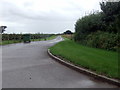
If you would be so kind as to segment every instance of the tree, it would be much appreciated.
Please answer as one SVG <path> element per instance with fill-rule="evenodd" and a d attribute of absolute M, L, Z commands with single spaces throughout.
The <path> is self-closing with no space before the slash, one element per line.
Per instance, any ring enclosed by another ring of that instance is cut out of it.
<path fill-rule="evenodd" d="M 76 22 L 75 27 L 75 32 L 76 30 L 75 35 L 75 40 L 78 41 L 82 40 L 83 39 L 89 34 L 95 32 L 99 30 L 105 30 L 103 28 L 103 24 L 102 20 L 101 20 L 103 16 L 102 17 L 102 13 L 98 12 L 97 13 L 88 15 L 89 16 L 85 16 L 81 18 Z"/>
<path fill-rule="evenodd" d="M 118 2 L 101 2 L 100 4 L 102 12 L 103 11 L 106 16 L 110 16 L 117 15 L 120 13 L 120 1 Z"/>
<path fill-rule="evenodd" d="M 68 31 L 64 32 L 64 34 L 73 34 L 70 30 L 66 30 Z"/>
<path fill-rule="evenodd" d="M 0 33 L 2 33 L 6 30 L 4 29 L 7 28 L 7 26 L 0 26 Z"/>

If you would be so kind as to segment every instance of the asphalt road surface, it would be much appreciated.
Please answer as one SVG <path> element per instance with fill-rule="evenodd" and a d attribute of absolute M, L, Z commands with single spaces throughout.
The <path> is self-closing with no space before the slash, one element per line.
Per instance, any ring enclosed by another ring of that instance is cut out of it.
<path fill-rule="evenodd" d="M 103 82 L 93 79 L 95 78 L 90 77 L 78 72 L 71 69 L 65 66 L 60 64 L 48 56 L 47 51 L 48 48 L 58 42 L 62 40 L 62 39 L 59 35 L 56 39 L 47 41 L 43 41 L 33 42 L 26 44 L 22 43 L 18 44 L 14 44 L 2 46 L 2 88 L 110 88 L 117 87 L 104 82 Z"/>

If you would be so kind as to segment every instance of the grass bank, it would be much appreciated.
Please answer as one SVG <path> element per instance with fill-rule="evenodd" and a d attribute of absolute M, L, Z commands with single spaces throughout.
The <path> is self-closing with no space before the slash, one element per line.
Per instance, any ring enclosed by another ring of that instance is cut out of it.
<path fill-rule="evenodd" d="M 118 79 L 120 79 L 120 76 L 118 74 L 118 54 L 117 52 L 113 52 L 100 49 L 87 47 L 76 43 L 73 41 L 66 39 L 66 40 L 61 42 L 50 48 L 51 52 L 55 55 L 60 57 L 64 59 L 64 60 L 68 60 L 73 63 L 77 65 L 91 70 L 99 74 L 106 75 L 106 76 Z"/>
<path fill-rule="evenodd" d="M 20 43 L 24 41 L 20 40 L 22 41 L 18 40 L 10 40 L 8 41 L 9 40 L 0 42 L 0 45 L 4 45 L 16 43 Z M 50 37 L 49 37 L 45 39 L 46 38 L 36 39 L 31 39 L 31 41 L 40 41 L 47 40 L 51 40 L 55 38 L 56 38 L 56 36 L 52 36 Z"/>

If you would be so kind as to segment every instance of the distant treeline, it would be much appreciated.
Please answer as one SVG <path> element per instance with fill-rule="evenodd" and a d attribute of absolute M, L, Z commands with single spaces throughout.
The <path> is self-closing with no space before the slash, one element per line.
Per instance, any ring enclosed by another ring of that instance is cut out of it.
<path fill-rule="evenodd" d="M 120 45 L 120 34 L 119 36 L 120 28 L 120 2 L 101 2 L 100 5 L 102 12 L 95 12 L 86 16 L 83 17 L 78 20 L 75 25 L 75 38 L 74 36 L 75 41 L 80 42 L 81 44 L 97 48 L 101 48 L 103 49 L 116 51 Z"/>
<path fill-rule="evenodd" d="M 25 34 L 2 34 L 2 39 L 3 41 L 10 40 L 22 40 L 23 39 L 23 35 Z M 29 34 L 31 35 L 31 39 L 40 39 L 49 37 L 55 34 Z"/>

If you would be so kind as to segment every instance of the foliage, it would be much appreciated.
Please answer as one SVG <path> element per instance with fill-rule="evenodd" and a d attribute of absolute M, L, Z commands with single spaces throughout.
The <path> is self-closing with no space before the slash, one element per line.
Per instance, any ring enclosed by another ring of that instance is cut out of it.
<path fill-rule="evenodd" d="M 105 24 L 106 24 L 106 28 L 107 32 L 112 32 L 117 33 L 116 24 L 117 23 L 116 20 L 117 20 L 119 15 L 120 15 L 120 2 L 101 2 L 100 4 L 102 12 L 103 10 L 103 15 L 104 15 L 103 19 L 102 19 Z M 120 20 L 120 19 L 119 18 L 119 20 Z"/>
<path fill-rule="evenodd" d="M 2 34 L 2 42 L 0 42 L 0 45 L 3 45 L 15 43 L 19 43 L 23 41 L 23 38 L 24 34 Z M 31 34 L 31 41 L 37 41 L 46 40 L 50 40 L 56 38 L 56 35 L 54 34 Z"/>
<path fill-rule="evenodd" d="M 0 33 L 3 33 L 7 27 L 8 26 L 0 26 Z"/>
<path fill-rule="evenodd" d="M 102 17 L 102 13 L 99 13 L 95 14 L 91 14 L 88 16 L 86 16 L 78 20 L 75 25 L 76 35 L 75 36 L 75 40 L 80 40 L 85 38 L 86 36 L 87 35 L 91 33 L 92 32 L 96 32 L 98 30 L 102 29 L 102 23 L 101 19 Z"/>
<path fill-rule="evenodd" d="M 2 34 L 2 41 L 11 40 L 22 40 L 23 39 L 23 35 L 25 34 Z M 49 37 L 55 34 L 31 34 L 31 39 L 40 39 Z"/>
<path fill-rule="evenodd" d="M 69 30 L 68 30 L 63 33 L 65 34 L 74 34 Z"/>
<path fill-rule="evenodd" d="M 105 49 L 108 50 L 117 51 L 118 47 L 120 47 L 120 43 L 119 45 L 120 40 L 120 36 L 117 32 L 117 34 L 105 32 L 97 31 L 99 32 L 92 33 L 86 36 L 86 38 L 82 41 L 80 43 L 85 45 L 97 48 Z"/>
<path fill-rule="evenodd" d="M 100 3 L 101 9 L 104 13 L 106 15 L 106 19 L 107 18 L 112 21 L 112 20 L 116 18 L 113 18 L 114 16 L 120 14 L 120 2 L 102 2 Z"/>
<path fill-rule="evenodd" d="M 118 48 L 119 46 L 118 44 L 119 40 L 120 35 L 119 37 L 120 25 L 120 2 L 101 2 L 100 4 L 102 12 L 99 12 L 91 14 L 87 16 L 85 16 L 81 18 L 76 22 L 75 27 L 75 34 L 74 39 L 82 44 L 87 45 L 92 47 L 101 48 L 109 50 L 117 50 L 117 46 Z"/>

